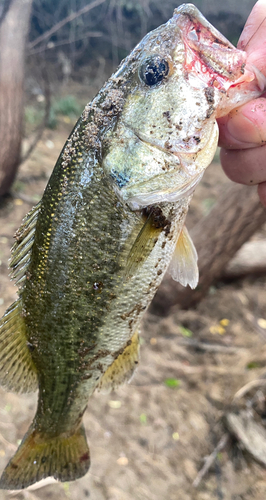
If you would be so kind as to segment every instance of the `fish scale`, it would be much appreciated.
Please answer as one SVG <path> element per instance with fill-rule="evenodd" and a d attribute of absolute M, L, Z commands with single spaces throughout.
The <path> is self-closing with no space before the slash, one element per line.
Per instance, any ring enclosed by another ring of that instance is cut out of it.
<path fill-rule="evenodd" d="M 142 316 L 150 303 L 168 267 L 173 278 L 185 286 L 196 287 L 198 279 L 197 254 L 184 224 L 193 192 L 214 155 L 218 138 L 216 118 L 262 93 L 262 77 L 248 62 L 245 53 L 236 49 L 214 29 L 193 5 L 185 4 L 174 11 L 173 17 L 166 23 L 147 35 L 124 61 L 91 103 L 87 105 L 61 152 L 41 201 L 28 215 L 15 236 L 16 241 L 12 249 L 11 274 L 19 286 L 19 299 L 10 306 L 0 321 L 0 383 L 8 390 L 23 392 L 39 389 L 36 414 L 16 453 L 5 469 L 0 480 L 0 489 L 21 489 L 49 475 L 63 481 L 74 480 L 86 474 L 90 465 L 90 455 L 82 419 L 89 398 L 96 389 L 109 390 L 130 379 L 139 360 L 138 333 Z"/>

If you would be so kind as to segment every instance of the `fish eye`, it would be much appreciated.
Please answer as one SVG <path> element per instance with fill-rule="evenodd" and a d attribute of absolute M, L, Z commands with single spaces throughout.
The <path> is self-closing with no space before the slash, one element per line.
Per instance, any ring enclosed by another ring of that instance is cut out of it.
<path fill-rule="evenodd" d="M 164 79 L 167 75 L 169 71 L 169 66 L 167 61 L 159 56 L 154 56 L 145 61 L 141 66 L 139 73 L 141 78 L 147 85 L 152 86 L 156 85 L 156 84 Z"/>

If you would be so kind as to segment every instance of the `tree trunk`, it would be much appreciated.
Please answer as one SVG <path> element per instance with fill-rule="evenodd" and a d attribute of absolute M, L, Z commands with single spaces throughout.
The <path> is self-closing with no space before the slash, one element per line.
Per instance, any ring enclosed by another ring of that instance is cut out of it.
<path fill-rule="evenodd" d="M 152 313 L 163 315 L 167 314 L 171 306 L 178 304 L 183 308 L 188 308 L 200 301 L 207 292 L 211 284 L 221 276 L 227 264 L 239 249 L 266 221 L 266 210 L 261 204 L 258 197 L 256 188 L 246 186 L 232 185 L 219 199 L 212 211 L 193 228 L 191 235 L 199 256 L 199 283 L 196 289 L 192 291 L 189 287 L 185 288 L 171 279 L 167 273 L 155 297 L 151 307 Z"/>
<path fill-rule="evenodd" d="M 222 275 L 222 279 L 230 280 L 251 275 L 261 275 L 266 274 L 266 240 L 264 239 L 262 240 L 258 240 L 250 241 L 244 244 L 229 263 L 226 267 Z"/>
<path fill-rule="evenodd" d="M 0 197 L 8 192 L 15 177 L 20 160 L 20 153 L 22 136 L 23 114 L 23 92 L 24 78 L 25 48 L 29 24 L 30 13 L 32 0 L 10 0 L 8 10 L 5 14 L 0 25 Z"/>

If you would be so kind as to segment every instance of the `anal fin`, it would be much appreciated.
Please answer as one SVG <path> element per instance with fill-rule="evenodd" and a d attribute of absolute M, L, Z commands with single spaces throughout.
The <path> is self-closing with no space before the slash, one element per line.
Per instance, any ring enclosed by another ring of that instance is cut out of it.
<path fill-rule="evenodd" d="M 9 307 L 0 321 L 0 384 L 8 390 L 20 393 L 34 391 L 38 389 L 38 383 L 36 369 L 29 350 L 26 334 L 26 328 L 22 312 L 21 298 Z"/>
<path fill-rule="evenodd" d="M 90 465 L 90 455 L 84 428 L 82 424 L 71 434 L 63 434 L 53 437 L 41 433 L 34 429 L 33 423 L 20 445 L 16 453 L 5 468 L 0 480 L 0 489 L 22 489 L 46 477 L 52 476 L 61 481 L 72 481 L 86 474 Z"/>
<path fill-rule="evenodd" d="M 122 353 L 115 360 L 109 367 L 101 378 L 97 387 L 98 390 L 101 391 L 108 392 L 115 389 L 120 385 L 130 380 L 138 363 L 139 359 L 139 336 L 137 331 L 132 337 L 129 345 L 127 345 Z"/>

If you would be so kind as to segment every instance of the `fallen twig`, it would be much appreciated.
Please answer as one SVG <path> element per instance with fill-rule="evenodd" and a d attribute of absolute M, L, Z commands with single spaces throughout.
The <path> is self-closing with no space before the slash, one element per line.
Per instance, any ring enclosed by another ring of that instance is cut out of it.
<path fill-rule="evenodd" d="M 249 410 L 241 410 L 236 413 L 232 412 L 227 413 L 225 417 L 228 429 L 237 439 L 242 447 L 249 452 L 254 459 L 265 467 L 266 465 L 266 432 L 263 426 L 255 421 L 253 412 Z"/>
<path fill-rule="evenodd" d="M 228 346 L 220 344 L 213 344 L 192 339 L 179 339 L 178 344 L 210 352 L 216 352 L 230 354 L 234 354 L 240 351 L 242 351 L 245 349 L 242 347 Z"/>
<path fill-rule="evenodd" d="M 251 390 L 251 389 L 259 387 L 266 386 L 266 379 L 258 379 L 250 382 L 245 385 L 240 389 L 238 390 L 234 396 L 233 401 L 234 402 L 238 399 L 242 398 L 245 394 Z"/>
<path fill-rule="evenodd" d="M 205 459 L 205 463 L 201 470 L 199 472 L 192 485 L 196 488 L 199 486 L 203 478 L 209 470 L 216 458 L 217 454 L 218 453 L 224 449 L 228 442 L 230 437 L 229 433 L 225 433 L 221 438 L 218 444 L 211 454 L 207 457 Z"/>

